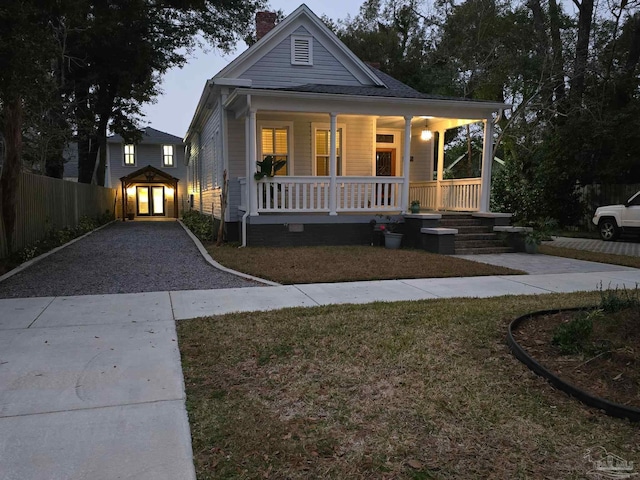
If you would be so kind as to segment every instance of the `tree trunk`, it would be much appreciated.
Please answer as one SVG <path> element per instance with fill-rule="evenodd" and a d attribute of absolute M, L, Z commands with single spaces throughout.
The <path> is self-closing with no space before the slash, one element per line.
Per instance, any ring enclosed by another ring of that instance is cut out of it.
<path fill-rule="evenodd" d="M 564 61 L 563 46 L 560 31 L 560 19 L 558 6 L 556 0 L 549 0 L 549 18 L 551 41 L 552 63 L 552 71 L 554 86 L 554 93 L 556 102 L 561 106 L 566 96 L 565 83 Z"/>
<path fill-rule="evenodd" d="M 575 108 L 580 108 L 585 88 L 585 78 L 588 59 L 590 34 L 593 16 L 594 0 L 583 0 L 579 7 L 578 32 L 574 64 L 573 75 L 571 83 L 570 97 Z"/>
<path fill-rule="evenodd" d="M 22 147 L 22 133 L 23 107 L 21 98 L 16 97 L 6 102 L 4 108 L 4 134 L 6 151 L 5 160 L 0 178 L 0 189 L 2 193 L 2 219 L 9 253 L 13 253 L 14 245 L 13 239 L 17 214 L 16 210 L 17 194 L 20 180 Z"/>

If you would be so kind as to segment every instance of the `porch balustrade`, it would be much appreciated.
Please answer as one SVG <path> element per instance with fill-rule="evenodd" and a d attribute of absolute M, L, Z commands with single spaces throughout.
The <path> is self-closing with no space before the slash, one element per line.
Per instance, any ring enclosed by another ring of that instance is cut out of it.
<path fill-rule="evenodd" d="M 429 210 L 476 211 L 480 211 L 481 188 L 482 178 L 468 178 L 464 179 L 450 179 L 441 181 L 440 205 L 437 205 L 437 195 L 438 181 L 411 182 L 410 191 L 410 200 L 419 200 L 421 208 Z"/>
<path fill-rule="evenodd" d="M 285 176 L 261 179 L 257 184 L 257 213 L 330 212 L 330 177 L 326 176 L 305 177 Z M 336 186 L 336 212 L 395 211 L 402 210 L 401 202 L 403 185 L 403 177 L 337 177 Z M 440 182 L 440 206 L 437 205 L 438 181 L 411 182 L 409 192 L 409 200 L 419 200 L 423 210 L 480 211 L 481 185 L 481 178 L 445 180 Z M 246 183 L 246 178 L 240 178 L 240 193 L 244 203 Z"/>
<path fill-rule="evenodd" d="M 259 213 L 290 212 L 329 212 L 330 182 L 330 177 L 326 176 L 306 177 L 284 176 L 280 177 L 276 176 L 258 181 L 257 207 Z M 403 179 L 399 177 L 382 178 L 378 177 L 338 177 L 336 183 L 336 212 L 376 211 L 396 211 L 401 209 L 400 203 Z"/>

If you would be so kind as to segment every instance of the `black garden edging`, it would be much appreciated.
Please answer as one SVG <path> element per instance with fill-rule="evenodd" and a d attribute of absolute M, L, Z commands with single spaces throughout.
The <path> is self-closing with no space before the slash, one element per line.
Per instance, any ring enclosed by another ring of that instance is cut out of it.
<path fill-rule="evenodd" d="M 514 356 L 534 372 L 546 379 L 555 387 L 576 398 L 588 406 L 594 407 L 604 411 L 608 415 L 620 418 L 626 418 L 635 422 L 640 421 L 640 409 L 619 404 L 607 400 L 590 394 L 582 390 L 571 384 L 564 381 L 541 365 L 528 354 L 513 337 L 513 333 L 518 327 L 523 322 L 534 317 L 551 314 L 555 314 L 563 312 L 586 310 L 586 308 L 572 308 L 570 309 L 562 309 L 539 311 L 524 315 L 512 321 L 508 328 L 507 342 Z"/>

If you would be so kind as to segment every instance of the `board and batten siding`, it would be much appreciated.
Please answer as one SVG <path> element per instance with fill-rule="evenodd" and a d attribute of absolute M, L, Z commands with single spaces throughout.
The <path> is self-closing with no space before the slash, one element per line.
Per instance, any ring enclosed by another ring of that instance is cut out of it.
<path fill-rule="evenodd" d="M 284 87 L 309 84 L 323 84 L 361 86 L 361 82 L 350 73 L 315 37 L 313 41 L 313 65 L 291 65 L 291 36 L 288 36 L 238 77 L 242 79 L 251 79 L 253 88 Z M 312 35 L 302 26 L 295 30 L 294 35 Z"/>

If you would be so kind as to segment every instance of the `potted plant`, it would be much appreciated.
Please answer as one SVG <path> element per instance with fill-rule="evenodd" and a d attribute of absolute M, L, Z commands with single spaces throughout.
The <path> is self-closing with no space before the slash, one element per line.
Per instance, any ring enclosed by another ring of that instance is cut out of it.
<path fill-rule="evenodd" d="M 548 218 L 547 219 L 539 220 L 532 222 L 529 225 L 532 229 L 524 234 L 524 245 L 526 253 L 534 254 L 538 252 L 538 247 L 542 241 L 550 240 L 553 231 L 556 227 L 557 224 L 555 220 Z"/>
<path fill-rule="evenodd" d="M 135 215 L 136 214 L 132 212 L 128 212 L 127 215 L 128 220 L 134 220 Z"/>
<path fill-rule="evenodd" d="M 379 230 L 383 233 L 385 242 L 385 248 L 392 249 L 399 249 L 401 245 L 403 234 L 401 233 L 397 233 L 396 230 L 399 223 L 399 219 L 386 216 L 387 223 L 379 225 Z"/>
<path fill-rule="evenodd" d="M 411 213 L 416 214 L 420 212 L 420 201 L 418 200 L 412 200 L 410 205 L 410 209 Z"/>

